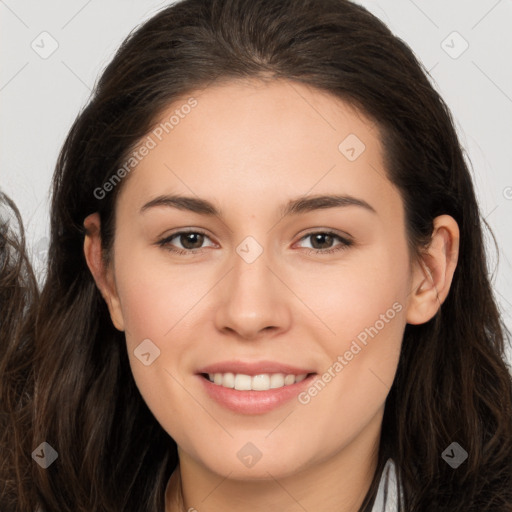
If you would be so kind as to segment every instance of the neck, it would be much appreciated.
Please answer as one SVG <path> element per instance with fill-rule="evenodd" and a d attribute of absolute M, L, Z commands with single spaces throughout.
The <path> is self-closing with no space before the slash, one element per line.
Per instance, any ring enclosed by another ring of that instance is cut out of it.
<path fill-rule="evenodd" d="M 183 501 L 183 497 L 181 481 L 181 477 L 180 468 L 179 464 L 173 472 L 168 482 L 165 493 L 165 512 L 185 512 L 186 510 Z"/>

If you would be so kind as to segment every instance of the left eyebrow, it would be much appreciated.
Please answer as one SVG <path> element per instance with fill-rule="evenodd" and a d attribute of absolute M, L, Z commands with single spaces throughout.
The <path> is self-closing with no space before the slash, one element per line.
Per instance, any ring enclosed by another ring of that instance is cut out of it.
<path fill-rule="evenodd" d="M 282 216 L 305 213 L 320 209 L 339 207 L 356 206 L 363 208 L 375 214 L 377 214 L 376 210 L 367 202 L 349 195 L 315 195 L 317 196 L 305 197 L 289 201 L 282 211 Z"/>
<path fill-rule="evenodd" d="M 376 210 L 367 202 L 349 195 L 317 195 L 309 197 L 301 197 L 297 199 L 290 200 L 285 206 L 281 208 L 281 216 L 284 217 L 289 215 L 300 214 L 322 209 L 340 207 L 357 206 L 376 214 Z M 204 199 L 194 197 L 174 195 L 163 195 L 155 198 L 143 205 L 140 210 L 140 214 L 151 208 L 164 206 L 192 212 L 203 215 L 212 216 L 221 216 L 220 211 L 210 202 Z"/>

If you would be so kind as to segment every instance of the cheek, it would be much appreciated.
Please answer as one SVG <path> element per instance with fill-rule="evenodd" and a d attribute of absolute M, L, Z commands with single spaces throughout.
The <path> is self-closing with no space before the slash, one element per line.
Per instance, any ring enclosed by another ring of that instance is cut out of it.
<path fill-rule="evenodd" d="M 404 309 L 400 300 L 393 301 L 390 295 L 383 294 L 379 299 L 374 298 L 366 303 L 367 309 L 360 310 L 359 305 L 352 307 L 351 302 L 343 302 L 347 309 L 339 315 L 335 328 L 338 335 L 324 338 L 324 347 L 329 355 L 326 365 L 313 383 L 298 397 L 303 409 L 303 423 L 297 415 L 301 436 L 309 436 L 318 447 L 318 457 L 328 454 L 329 447 L 339 444 L 346 445 L 370 424 L 375 421 L 376 415 L 383 412 L 386 399 L 392 386 L 399 360 L 401 345 L 405 324 Z M 315 429 L 308 428 L 308 421 L 314 418 Z"/>
<path fill-rule="evenodd" d="M 182 266 L 170 263 L 162 252 L 135 249 L 135 244 L 128 243 L 129 251 L 120 242 L 116 254 L 116 281 L 125 327 L 126 344 L 133 375 L 137 385 L 147 404 L 163 425 L 175 425 L 169 418 L 175 413 L 183 414 L 183 400 L 182 377 L 190 374 L 194 364 L 193 356 L 201 352 L 201 340 L 204 336 L 197 335 L 206 323 L 203 299 L 211 289 L 213 276 L 207 270 Z M 161 413 L 165 414 L 167 419 L 160 418 Z"/>
<path fill-rule="evenodd" d="M 132 343 L 145 338 L 152 338 L 161 340 L 168 336 L 177 324 L 181 326 L 181 322 L 189 315 L 193 316 L 198 312 L 194 308 L 201 296 L 207 291 L 209 283 L 208 277 L 201 269 L 192 271 L 182 266 L 166 262 L 165 254 L 154 251 L 139 250 L 123 251 L 121 244 L 116 261 L 116 282 L 121 304 L 123 318 L 125 322 L 127 338 Z"/>
<path fill-rule="evenodd" d="M 374 332 L 374 327 L 395 337 L 401 331 L 403 320 L 398 313 L 404 308 L 408 290 L 408 262 L 405 247 L 397 250 L 382 244 L 375 244 L 372 249 L 355 251 L 333 265 L 310 264 L 303 268 L 299 267 L 289 270 L 286 280 L 312 313 L 304 318 L 311 318 L 311 325 L 316 316 L 315 326 L 324 332 L 333 353 L 350 346 L 350 341 L 359 335 L 362 341 L 369 336 L 367 330 Z"/>
<path fill-rule="evenodd" d="M 302 286 L 303 298 L 328 328 L 320 339 L 328 356 L 326 364 L 315 385 L 308 389 L 302 398 L 302 403 L 310 408 L 311 415 L 321 418 L 323 409 L 328 408 L 332 410 L 332 415 L 322 431 L 332 433 L 334 439 L 342 426 L 355 431 L 382 407 L 390 390 L 397 368 L 405 324 L 405 306 L 408 293 L 408 261 L 405 246 L 398 251 L 383 245 L 381 249 L 359 255 L 334 271 L 330 269 L 311 271 Z"/>
<path fill-rule="evenodd" d="M 182 269 L 154 260 L 149 259 L 146 251 L 132 251 L 123 252 L 119 248 L 116 260 L 116 280 L 125 326 L 127 349 L 133 377 L 144 400 L 155 417 L 172 438 L 183 440 L 188 438 L 190 427 L 201 417 L 202 411 L 185 391 L 183 377 L 190 371 L 190 353 L 198 350 L 190 333 L 196 332 L 198 309 L 193 308 L 208 289 L 208 284 L 203 276 L 191 278 Z"/>

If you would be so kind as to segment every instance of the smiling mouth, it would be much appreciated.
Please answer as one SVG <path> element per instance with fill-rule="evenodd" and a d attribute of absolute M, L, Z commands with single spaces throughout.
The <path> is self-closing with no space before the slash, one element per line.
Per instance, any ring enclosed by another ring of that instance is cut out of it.
<path fill-rule="evenodd" d="M 289 386 L 301 382 L 315 373 L 292 374 L 278 373 L 264 373 L 252 376 L 247 374 L 226 372 L 227 373 L 200 373 L 202 377 L 217 385 L 228 389 L 232 389 L 240 391 L 268 391 L 272 389 L 277 389 Z"/>

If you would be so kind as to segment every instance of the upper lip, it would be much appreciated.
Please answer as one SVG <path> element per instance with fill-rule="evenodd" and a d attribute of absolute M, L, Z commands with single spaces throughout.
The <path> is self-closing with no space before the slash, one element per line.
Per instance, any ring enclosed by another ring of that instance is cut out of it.
<path fill-rule="evenodd" d="M 211 374 L 218 373 L 224 373 L 243 374 L 252 376 L 261 374 L 272 373 L 278 373 L 298 375 L 305 374 L 314 373 L 313 370 L 271 361 L 248 362 L 240 361 L 224 361 L 205 366 L 199 369 L 197 373 L 207 373 Z"/>

